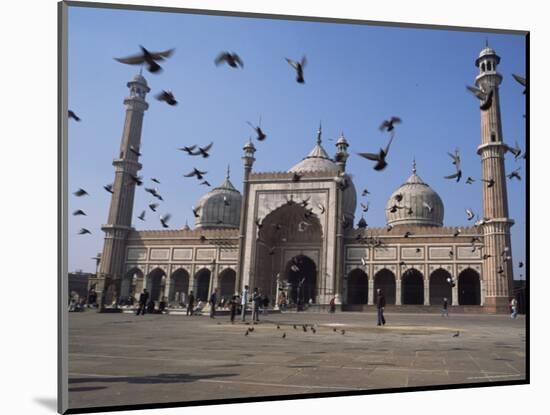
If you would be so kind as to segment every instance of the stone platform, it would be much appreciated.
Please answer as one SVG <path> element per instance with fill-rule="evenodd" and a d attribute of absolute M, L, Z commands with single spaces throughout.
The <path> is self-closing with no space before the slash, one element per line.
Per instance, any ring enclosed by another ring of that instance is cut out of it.
<path fill-rule="evenodd" d="M 507 315 L 457 314 L 446 318 L 432 314 L 386 313 L 387 326 L 377 327 L 374 313 L 283 313 L 260 316 L 261 321 L 248 336 L 244 334 L 250 326 L 239 322 L 231 326 L 226 315 L 213 319 L 204 316 L 108 314 L 87 312 L 69 314 L 69 401 L 71 409 L 117 405 L 158 403 L 369 390 L 417 386 L 506 381 L 520 381 L 525 378 L 525 318 L 511 319 Z M 303 331 L 301 324 L 315 324 L 316 333 Z"/>

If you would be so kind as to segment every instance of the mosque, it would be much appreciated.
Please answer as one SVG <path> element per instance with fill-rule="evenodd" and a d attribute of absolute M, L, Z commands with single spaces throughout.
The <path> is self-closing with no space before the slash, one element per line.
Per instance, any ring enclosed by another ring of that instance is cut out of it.
<path fill-rule="evenodd" d="M 141 168 L 138 155 L 129 148 L 140 149 L 142 121 L 147 108 L 146 95 L 150 90 L 144 77 L 138 74 L 128 83 L 129 95 L 124 101 L 126 113 L 119 158 L 114 160 L 115 178 L 107 224 L 102 227 L 105 239 L 97 274 L 91 281 L 98 293 L 103 293 L 104 304 L 111 304 L 114 298 L 137 296 L 146 286 L 155 302 L 166 296 L 170 308 L 178 308 L 192 289 L 197 298 L 204 301 L 215 288 L 222 297 L 228 298 L 244 286 L 257 287 L 274 302 L 284 291 L 291 305 L 307 303 L 311 307 L 324 307 L 333 299 L 341 310 L 365 310 L 373 305 L 376 289 L 383 288 L 389 305 L 396 307 L 441 305 L 444 296 L 454 308 L 492 313 L 507 312 L 513 283 L 510 230 L 514 222 L 508 218 L 508 208 L 504 157 L 509 148 L 503 143 L 498 89 L 503 77 L 496 71 L 500 59 L 493 49 L 485 47 L 475 62 L 480 71 L 475 80 L 477 86 L 486 91 L 493 90 L 493 102 L 489 109 L 481 111 L 481 141 L 477 151 L 481 159 L 482 178 L 495 181 L 493 187 L 483 186 L 483 222 L 471 227 L 443 226 L 444 205 L 439 195 L 422 180 L 413 164 L 411 175 L 389 196 L 386 208 L 386 227 L 369 228 L 364 219 L 355 221 L 357 191 L 346 169 L 348 143 L 343 135 L 338 138 L 332 158 L 323 145 L 321 128 L 310 153 L 285 172 L 257 172 L 253 170 L 256 149 L 251 141 L 244 145 L 242 158 L 244 171 L 242 193 L 233 185 L 228 172 L 224 181 L 199 199 L 194 229 L 138 231 L 132 227 L 135 184 L 128 184 Z"/>

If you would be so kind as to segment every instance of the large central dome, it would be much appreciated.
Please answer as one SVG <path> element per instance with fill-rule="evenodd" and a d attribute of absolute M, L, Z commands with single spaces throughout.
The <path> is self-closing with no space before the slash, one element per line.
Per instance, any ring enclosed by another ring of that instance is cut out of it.
<path fill-rule="evenodd" d="M 409 225 L 432 226 L 440 227 L 443 225 L 444 209 L 443 203 L 439 195 L 428 186 L 416 173 L 416 167 L 413 167 L 413 172 L 406 182 L 397 189 L 391 196 L 386 205 L 386 219 L 388 225 Z"/>
<path fill-rule="evenodd" d="M 288 172 L 296 173 L 301 172 L 327 172 L 337 176 L 339 175 L 339 167 L 329 156 L 325 149 L 323 148 L 321 140 L 321 128 L 318 129 L 317 136 L 317 143 L 307 156 L 288 170 Z M 348 185 L 343 194 L 343 214 L 353 221 L 357 201 L 356 190 L 350 175 L 346 175 Z M 339 139 L 346 141 L 343 136 Z"/>

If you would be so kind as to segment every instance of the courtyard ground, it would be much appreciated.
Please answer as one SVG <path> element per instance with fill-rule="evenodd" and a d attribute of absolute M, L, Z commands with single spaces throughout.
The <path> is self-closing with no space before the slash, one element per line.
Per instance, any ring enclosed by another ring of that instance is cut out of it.
<path fill-rule="evenodd" d="M 371 313 L 286 313 L 261 316 L 262 320 L 248 336 L 244 334 L 250 326 L 240 322 L 230 325 L 227 315 L 211 319 L 205 316 L 163 315 L 101 314 L 91 310 L 81 313 L 69 313 L 69 408 L 80 408 L 132 404 L 142 404 L 349 391 L 432 385 L 441 385 L 525 379 L 525 320 L 523 315 L 512 321 L 508 315 L 485 315 L 459 314 L 445 318 L 435 314 L 386 314 L 387 326 L 376 327 L 376 316 Z M 301 324 L 316 324 L 316 333 L 303 331 Z"/>

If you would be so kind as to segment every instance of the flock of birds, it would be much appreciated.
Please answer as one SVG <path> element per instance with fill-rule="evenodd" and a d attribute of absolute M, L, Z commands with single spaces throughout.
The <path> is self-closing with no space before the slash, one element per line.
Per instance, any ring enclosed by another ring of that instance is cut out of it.
<path fill-rule="evenodd" d="M 401 117 L 393 116 L 381 123 L 379 129 L 389 134 L 389 138 L 385 147 L 376 152 L 360 152 L 356 154 L 375 163 L 373 167 L 374 171 L 383 171 L 388 165 L 388 158 L 390 147 L 395 137 L 396 126 L 402 123 Z M 140 45 L 140 53 L 126 57 L 113 59 L 123 64 L 145 66 L 150 73 L 160 73 L 163 67 L 158 63 L 164 61 L 174 54 L 175 48 L 153 53 Z M 226 65 L 231 68 L 244 69 L 244 63 L 241 57 L 235 52 L 223 51 L 213 60 L 216 66 Z M 468 90 L 480 101 L 480 109 L 487 112 L 492 106 L 494 93 L 492 89 L 487 91 L 477 87 L 467 86 Z M 194 144 L 177 149 L 192 157 L 209 158 L 214 142 L 204 146 Z M 459 148 L 449 153 L 455 171 L 443 178 L 460 182 L 463 175 Z M 305 84 L 304 71 L 308 60 L 304 55 L 301 60 L 285 59 L 295 72 L 296 83 Z M 305 232 L 311 225 L 309 220 L 314 214 L 313 208 L 308 208 L 308 199 L 300 203 L 305 208 L 304 219 L 298 225 L 298 232 Z M 401 203 L 403 198 L 402 194 L 396 194 L 394 202 L 388 209 L 391 214 L 404 208 L 409 216 L 414 213 L 411 207 Z M 155 96 L 157 100 L 172 106 L 179 104 L 171 90 L 163 90 Z M 207 172 L 194 167 L 193 170 L 183 176 L 187 178 L 196 178 L 200 185 L 211 186 L 205 178 Z M 261 142 L 266 139 L 267 135 L 262 128 L 260 115 L 258 125 L 246 121 L 256 134 L 256 139 Z M 374 236 L 366 236 L 358 235 L 357 241 L 377 247 L 383 245 L 382 241 Z M 526 159 L 526 154 L 515 141 L 515 147 L 506 146 L 507 151 L 513 154 L 516 161 L 522 156 Z M 145 191 L 160 201 L 164 200 L 156 187 L 145 187 Z M 131 176 L 126 185 L 143 186 L 143 178 L 140 176 Z M 505 176 L 511 180 L 521 180 L 520 166 Z M 163 228 L 168 228 L 171 214 L 167 213 L 158 217 Z M 495 182 L 494 178 L 480 178 L 479 181 L 486 183 L 488 189 L 493 187 Z M 513 78 L 526 89 L 526 79 L 513 73 Z M 477 216 L 469 207 L 465 209 L 468 222 Z M 74 192 L 75 197 L 87 196 L 88 192 L 81 188 Z M 147 206 L 152 212 L 156 212 L 159 206 L 159 202 L 152 202 Z M 70 109 L 67 116 L 78 122 L 82 120 Z M 344 216 L 342 220 L 344 229 L 354 225 Z M 477 217 L 476 226 L 481 226 L 490 219 Z M 200 207 L 192 207 L 193 217 L 200 217 Z M 481 249 L 481 245 L 477 244 L 476 238 L 472 238 L 472 250 Z M 345 190 L 349 184 L 344 177 L 340 183 L 341 190 Z M 146 210 L 142 210 L 136 218 L 145 222 Z M 360 202 L 362 213 L 368 212 L 369 204 Z M 424 201 L 423 206 L 430 214 L 433 210 L 433 206 Z M 107 184 L 103 188 L 110 193 L 114 193 L 113 184 Z M 469 175 L 465 182 L 470 185 L 478 181 Z M 292 179 L 296 183 L 303 175 L 294 172 Z M 83 210 L 79 209 L 72 213 L 76 216 L 86 216 Z M 79 235 L 91 234 L 90 230 L 81 227 Z M 130 145 L 130 151 L 140 157 L 139 150 Z M 325 206 L 317 206 L 319 214 L 325 213 Z M 258 230 L 262 228 L 262 221 L 259 217 L 256 221 Z M 160 184 L 159 179 L 152 177 L 151 181 L 156 184 Z M 280 230 L 283 224 L 274 224 L 275 230 Z M 412 235 L 411 231 L 402 235 L 406 238 Z M 365 187 L 362 197 L 370 193 Z M 229 201 L 224 198 L 224 205 L 229 207 Z M 457 228 L 454 234 L 455 238 L 461 231 Z M 269 254 L 274 254 L 274 248 L 270 247 Z M 387 231 L 391 231 L 393 226 L 387 225 Z M 358 227 L 367 228 L 366 222 Z M 205 237 L 201 235 L 201 241 L 206 241 Z M 290 199 L 289 204 L 296 203 Z M 219 219 L 218 224 L 224 223 Z"/>

